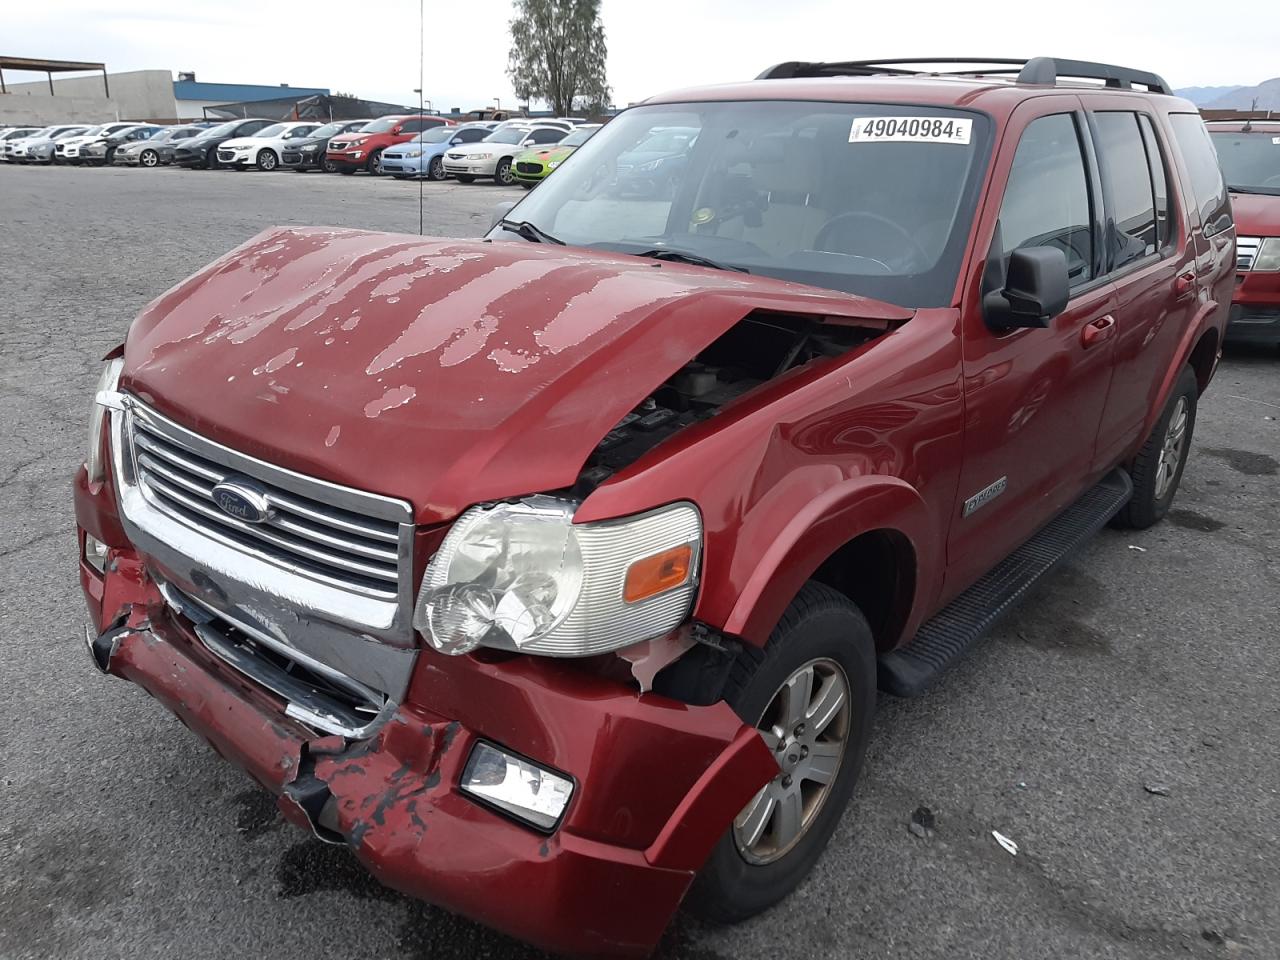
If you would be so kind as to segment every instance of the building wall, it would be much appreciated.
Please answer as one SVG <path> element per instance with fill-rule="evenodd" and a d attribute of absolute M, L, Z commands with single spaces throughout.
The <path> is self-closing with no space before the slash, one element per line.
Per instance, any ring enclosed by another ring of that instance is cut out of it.
<path fill-rule="evenodd" d="M 117 118 L 117 101 L 101 97 L 49 96 L 46 83 L 44 95 L 34 94 L 0 95 L 0 124 L 34 125 L 43 126 L 61 122 L 77 122 L 96 123 L 109 122 Z"/>
<path fill-rule="evenodd" d="M 0 117 L 7 110 L 34 109 L 36 104 L 14 105 L 20 98 L 41 97 L 46 101 L 66 99 L 85 102 L 79 108 L 68 103 L 64 109 L 82 109 L 96 111 L 91 117 L 73 117 L 60 112 L 58 104 L 40 104 L 39 109 L 45 112 L 52 108 L 56 114 L 49 121 L 80 119 L 91 119 L 101 122 L 117 119 L 162 120 L 177 117 L 172 75 L 166 70 L 142 70 L 108 74 L 110 97 L 105 96 L 102 74 L 71 77 L 54 77 L 54 96 L 50 97 L 48 79 L 12 84 L 6 75 L 7 96 L 0 96 Z"/>

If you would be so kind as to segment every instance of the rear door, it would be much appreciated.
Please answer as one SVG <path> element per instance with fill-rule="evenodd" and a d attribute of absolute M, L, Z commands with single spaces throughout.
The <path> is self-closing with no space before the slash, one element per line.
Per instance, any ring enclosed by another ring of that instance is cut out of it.
<path fill-rule="evenodd" d="M 1111 377 L 1114 340 L 1098 334 L 1114 323 L 1115 290 L 1105 276 L 1102 254 L 1101 192 L 1084 112 L 1078 97 L 1058 94 L 1027 100 L 1010 118 L 993 171 L 989 196 L 979 228 L 977 249 L 989 251 L 987 267 L 971 271 L 962 318 L 965 395 L 965 449 L 957 507 L 950 529 L 946 593 L 953 596 L 1013 550 L 1092 483 L 1091 464 Z M 997 332 L 988 327 L 981 312 L 982 297 L 1014 248 L 1049 245 L 1067 254 L 1072 291 L 1067 309 L 1046 328 Z"/>
<path fill-rule="evenodd" d="M 1185 211 L 1175 200 L 1180 191 L 1168 189 L 1172 172 L 1168 143 L 1157 127 L 1157 118 L 1143 98 L 1123 99 L 1115 95 L 1084 96 L 1099 163 L 1105 207 L 1105 265 L 1116 287 L 1115 324 L 1116 369 L 1100 430 L 1096 466 L 1106 469 L 1127 454 L 1137 444 L 1188 326 L 1194 320 L 1197 306 L 1196 253 Z"/>

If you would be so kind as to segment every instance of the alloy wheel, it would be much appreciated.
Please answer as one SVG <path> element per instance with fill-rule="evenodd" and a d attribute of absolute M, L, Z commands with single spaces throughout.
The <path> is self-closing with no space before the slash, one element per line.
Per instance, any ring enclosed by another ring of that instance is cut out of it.
<path fill-rule="evenodd" d="M 1189 406 L 1186 396 L 1180 396 L 1169 420 L 1157 467 L 1155 482 L 1155 500 L 1162 500 L 1170 488 L 1176 476 L 1184 454 L 1189 413 Z"/>
<path fill-rule="evenodd" d="M 155 167 L 158 163 L 158 156 L 154 150 L 145 150 L 140 154 L 139 161 L 142 166 L 149 167 Z"/>
<path fill-rule="evenodd" d="M 514 175 L 510 161 L 503 161 L 498 164 L 495 178 L 497 182 L 505 186 L 511 185 L 514 181 Z"/>
<path fill-rule="evenodd" d="M 275 169 L 278 162 L 275 153 L 268 149 L 260 152 L 257 159 L 257 164 L 260 170 L 265 171 L 271 171 Z"/>
<path fill-rule="evenodd" d="M 778 761 L 779 773 L 755 795 L 733 822 L 733 835 L 740 854 L 749 863 L 761 865 L 773 862 L 789 853 L 807 832 L 829 795 L 838 774 L 850 732 L 850 687 L 843 668 L 834 660 L 823 658 L 810 661 L 795 670 L 775 693 L 756 727 Z"/>

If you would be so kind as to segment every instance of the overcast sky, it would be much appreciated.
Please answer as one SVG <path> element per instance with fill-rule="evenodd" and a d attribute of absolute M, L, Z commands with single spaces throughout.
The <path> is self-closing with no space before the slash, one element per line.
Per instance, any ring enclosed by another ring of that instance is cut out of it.
<path fill-rule="evenodd" d="M 1257 83 L 1280 74 L 1280 18 L 1275 0 L 1238 0 L 1227 11 L 1199 0 L 1160 0 L 1156 3 L 1091 0 L 1051 3 L 996 0 L 962 9 L 950 0 L 881 3 L 834 0 L 602 0 L 614 101 L 622 105 L 679 86 L 748 78 L 778 61 L 860 59 L 877 56 L 985 54 L 991 56 L 1051 55 L 1117 63 L 1154 70 L 1176 87 Z M 196 71 L 199 80 L 326 87 L 389 102 L 413 103 L 418 82 L 418 0 L 38 0 L 34 3 L 5 0 L 2 46 L 4 55 L 104 61 L 112 72 L 146 68 Z M 510 0 L 426 1 L 425 94 L 437 109 L 515 102 L 506 73 Z M 43 76 L 5 72 L 13 83 Z"/>

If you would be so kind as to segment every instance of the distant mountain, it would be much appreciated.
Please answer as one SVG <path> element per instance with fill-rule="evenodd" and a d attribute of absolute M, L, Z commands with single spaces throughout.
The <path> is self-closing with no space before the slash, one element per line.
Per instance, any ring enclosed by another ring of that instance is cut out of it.
<path fill-rule="evenodd" d="M 1245 88 L 1241 86 L 1205 86 L 1201 87 L 1191 87 L 1175 90 L 1174 94 L 1187 99 L 1198 106 L 1204 106 L 1216 99 Z"/>
<path fill-rule="evenodd" d="M 1237 88 L 1206 102 L 1194 101 L 1203 108 L 1211 109 L 1258 110 L 1280 110 L 1280 77 L 1276 77 L 1255 86 Z"/>

